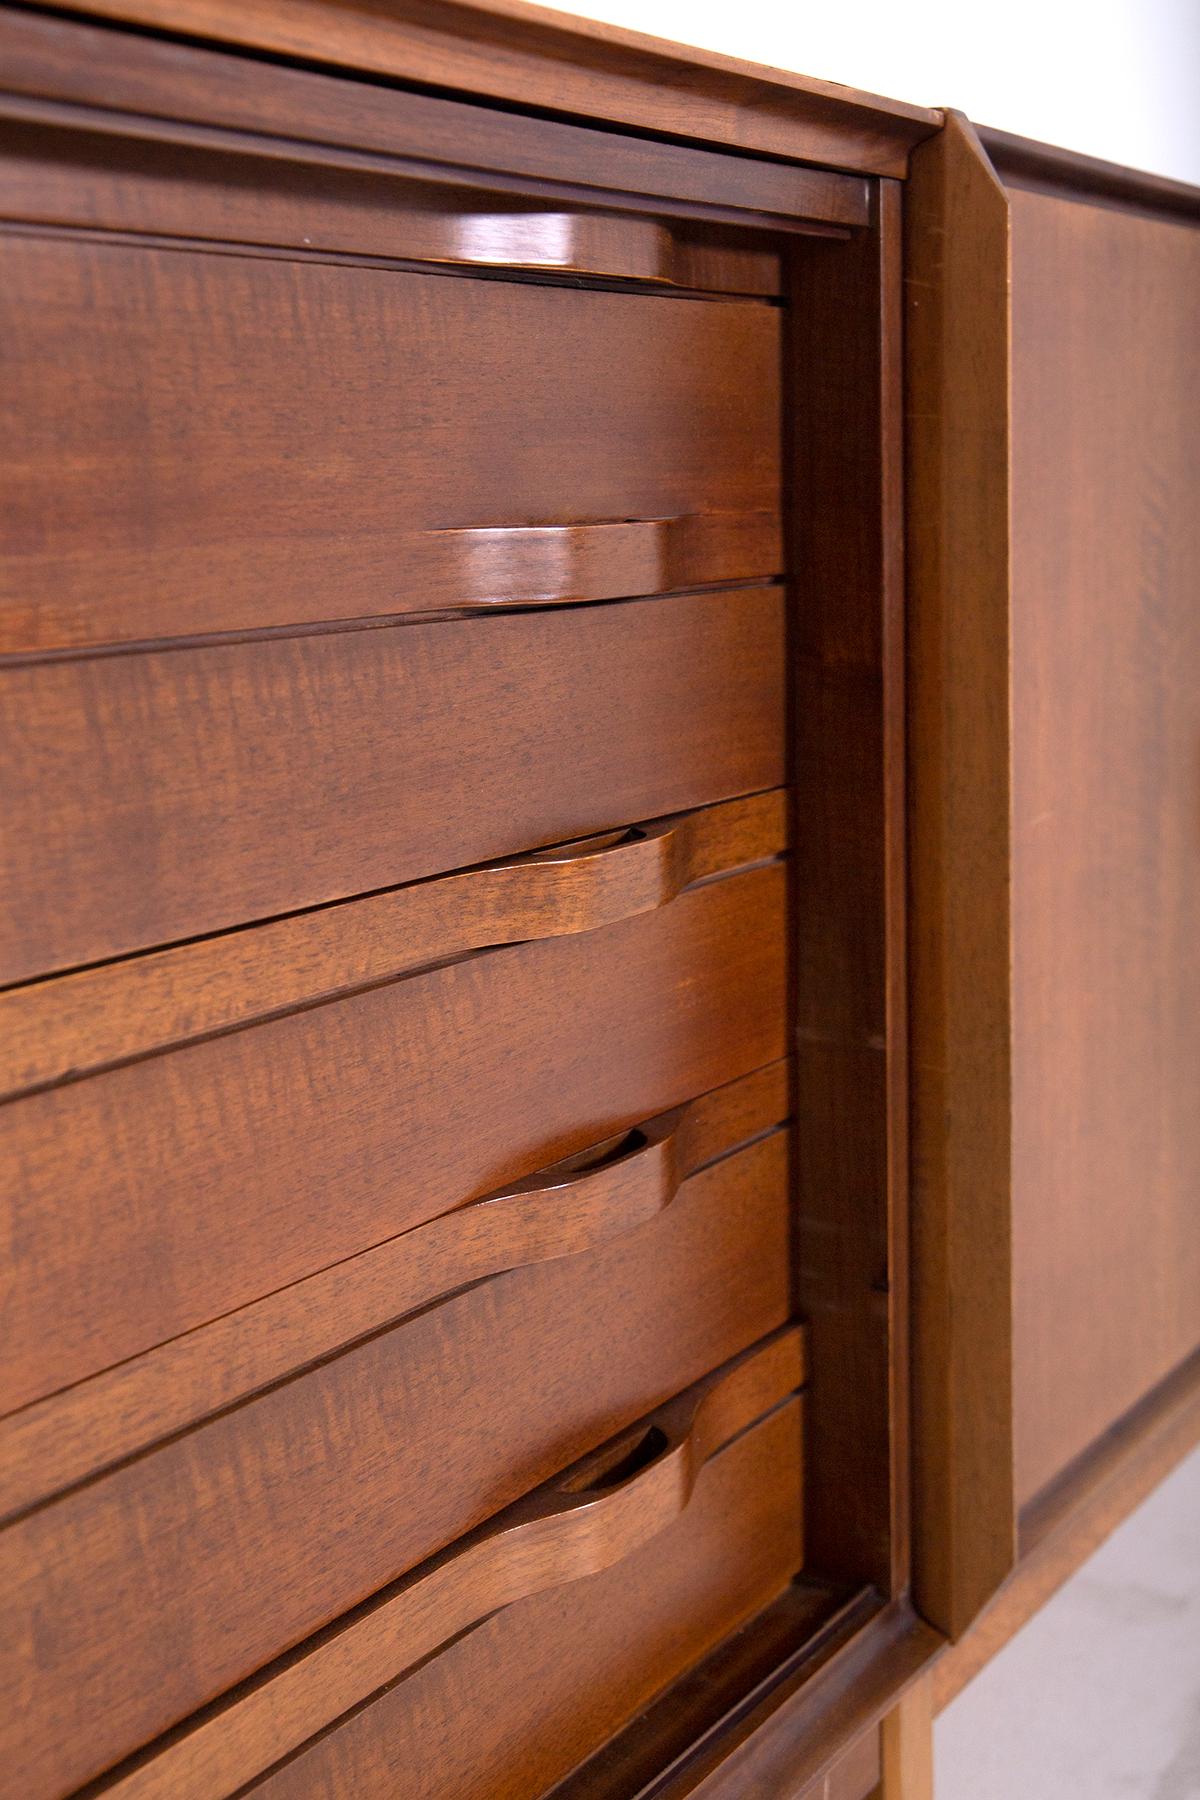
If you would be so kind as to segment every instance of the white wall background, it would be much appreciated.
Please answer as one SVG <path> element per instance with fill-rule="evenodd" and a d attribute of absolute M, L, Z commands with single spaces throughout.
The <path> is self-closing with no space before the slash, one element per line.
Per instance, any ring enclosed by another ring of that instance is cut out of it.
<path fill-rule="evenodd" d="M 1128 165 L 1200 184 L 1200 0 L 1008 0 L 1000 7 L 977 0 L 576 0 L 548 0 L 586 16 L 923 105 L 958 107 L 975 121 Z"/>

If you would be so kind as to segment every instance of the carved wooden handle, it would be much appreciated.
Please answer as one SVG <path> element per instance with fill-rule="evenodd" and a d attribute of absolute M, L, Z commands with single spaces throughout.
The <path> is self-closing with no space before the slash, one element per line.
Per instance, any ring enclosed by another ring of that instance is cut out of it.
<path fill-rule="evenodd" d="M 773 514 L 713 513 L 585 523 L 470 527 L 431 532 L 411 547 L 408 588 L 413 590 L 415 574 L 430 595 L 444 595 L 443 605 L 454 612 L 500 606 L 539 606 L 653 595 L 703 583 L 768 577 L 778 572 L 781 563 L 780 522 Z"/>
<path fill-rule="evenodd" d="M 241 1787 L 333 1720 L 486 1615 L 506 1605 L 611 1566 L 649 1541 L 683 1513 L 705 1461 L 747 1427 L 795 1392 L 804 1380 L 803 1331 L 790 1326 L 650 1416 L 646 1421 L 503 1512 L 449 1551 L 386 1590 L 346 1622 L 327 1629 L 305 1650 L 280 1661 L 170 1741 L 156 1756 L 113 1777 L 101 1790 L 124 1800 L 215 1800 Z"/>
<path fill-rule="evenodd" d="M 464 1264 L 474 1265 L 470 1278 L 577 1253 L 624 1234 L 666 1208 L 691 1169 L 681 1167 L 681 1135 L 688 1108 L 680 1107 L 589 1151 L 560 1162 L 507 1189 L 444 1215 L 409 1235 L 419 1256 L 424 1248 L 430 1253 L 427 1266 L 433 1279 L 435 1237 L 445 1247 L 448 1279 L 460 1283 Z"/>
<path fill-rule="evenodd" d="M 502 605 L 545 605 L 653 594 L 665 591 L 672 585 L 670 574 L 671 539 L 683 526 L 681 519 L 660 519 L 551 526 L 486 527 L 450 530 L 431 535 L 454 567 L 451 579 L 461 607 L 475 608 Z"/>
<path fill-rule="evenodd" d="M 444 215 L 451 238 L 446 259 L 477 267 L 502 267 L 671 283 L 676 281 L 674 242 L 670 231 L 658 220 L 582 212 L 496 210 Z"/>
<path fill-rule="evenodd" d="M 425 881 L 289 918 L 9 990 L 0 996 L 0 1097 L 259 1018 L 335 993 L 341 994 L 475 950 L 592 929 L 666 903 L 693 881 L 775 857 L 788 847 L 786 793 L 774 790 L 540 852 Z"/>
<path fill-rule="evenodd" d="M 577 840 L 479 870 L 476 886 L 490 888 L 497 903 L 496 912 L 507 911 L 513 923 L 499 936 L 489 936 L 491 944 L 569 935 L 598 928 L 665 905 L 700 877 L 698 851 L 702 854 L 704 834 L 695 830 L 696 814 L 685 814 L 648 824 Z M 448 900 L 458 877 L 449 877 L 446 884 Z"/>
<path fill-rule="evenodd" d="M 452 1290 L 516 1266 L 576 1254 L 633 1229 L 670 1204 L 681 1185 L 705 1164 L 783 1122 L 788 1112 L 787 1065 L 778 1062 L 363 1252 L 0 1420 L 0 1520 L 20 1511 L 207 1417 Z"/>

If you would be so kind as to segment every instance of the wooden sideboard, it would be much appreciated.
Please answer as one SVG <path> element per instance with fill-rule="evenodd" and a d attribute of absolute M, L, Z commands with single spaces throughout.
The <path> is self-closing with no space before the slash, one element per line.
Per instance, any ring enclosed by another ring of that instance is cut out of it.
<path fill-rule="evenodd" d="M 345 0 L 97 0 L 80 8 L 0 7 L 0 338 L 2 370 L 0 1101 L 7 1284 L 0 1445 L 5 1766 L 20 1800 L 401 1796 L 403 1800 L 866 1800 L 928 1796 L 932 1716 L 1200 1434 L 1200 955 L 1193 923 L 1200 894 L 1199 194 L 922 110 L 499 0 L 365 6 Z"/>

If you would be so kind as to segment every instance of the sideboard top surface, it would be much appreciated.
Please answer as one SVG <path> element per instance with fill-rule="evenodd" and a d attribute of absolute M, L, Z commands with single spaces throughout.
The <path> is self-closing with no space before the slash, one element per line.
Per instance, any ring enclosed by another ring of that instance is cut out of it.
<path fill-rule="evenodd" d="M 514 0 L 394 0 L 373 7 L 351 0 L 90 0 L 76 11 L 177 36 L 222 43 L 312 65 L 353 69 L 365 74 L 565 116 L 593 118 L 628 129 L 871 174 L 904 177 L 911 147 L 940 128 L 940 112 L 612 26 Z"/>

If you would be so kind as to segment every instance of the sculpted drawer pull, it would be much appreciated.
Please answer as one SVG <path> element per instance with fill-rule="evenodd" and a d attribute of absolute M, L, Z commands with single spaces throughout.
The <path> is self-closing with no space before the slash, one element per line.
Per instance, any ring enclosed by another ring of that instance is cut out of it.
<path fill-rule="evenodd" d="M 361 1337 L 473 1283 L 515 1268 L 578 1254 L 630 1232 L 669 1206 L 685 1181 L 702 1167 L 781 1123 L 788 1113 L 787 1066 L 778 1062 L 386 1241 L 0 1420 L 0 1518 L 12 1515 L 180 1430 L 188 1428 Z"/>
<path fill-rule="evenodd" d="M 480 873 L 491 878 L 496 898 L 512 919 L 491 942 L 501 942 L 568 935 L 595 929 L 666 905 L 707 871 L 707 838 L 702 813 L 688 813 L 648 825 L 600 834 L 543 850 Z"/>
<path fill-rule="evenodd" d="M 502 267 L 671 283 L 675 280 L 673 239 L 667 227 L 655 220 L 578 212 L 497 210 L 447 214 L 446 221 L 451 240 L 447 259 L 478 267 Z"/>
<path fill-rule="evenodd" d="M 708 876 L 770 860 L 787 849 L 786 793 L 774 790 L 406 886 L 0 993 L 0 1097 L 289 1010 L 331 994 L 343 994 L 475 951 L 592 930 L 667 904 L 686 887 Z"/>
<path fill-rule="evenodd" d="M 684 1512 L 706 1461 L 744 1430 L 795 1393 L 805 1378 L 802 1329 L 789 1326 L 657 1411 L 644 1423 L 505 1510 L 460 1543 L 381 1594 L 212 1708 L 190 1730 L 185 1727 L 159 1752 L 99 1788 L 124 1800 L 216 1800 L 237 1790 L 331 1722 L 488 1614 L 530 1596 L 610 1567 L 653 1539 Z"/>
<path fill-rule="evenodd" d="M 415 1254 L 427 1246 L 432 1263 L 437 1261 L 436 1241 L 440 1239 L 446 1253 L 447 1273 L 461 1280 L 581 1252 L 628 1232 L 666 1208 L 691 1170 L 681 1166 L 681 1135 L 689 1109 L 681 1106 L 595 1150 L 563 1161 L 503 1191 L 445 1215 L 411 1234 Z M 465 1265 L 472 1270 L 465 1278 L 460 1272 Z"/>
<path fill-rule="evenodd" d="M 782 562 L 779 519 L 769 513 L 715 513 L 607 521 L 468 527 L 431 531 L 411 545 L 410 587 L 413 574 L 452 611 L 504 606 L 545 606 L 661 594 L 711 582 L 764 578 L 777 574 Z"/>
<path fill-rule="evenodd" d="M 446 565 L 445 581 L 457 607 L 476 608 L 505 605 L 547 605 L 661 593 L 679 584 L 673 574 L 693 527 L 687 517 L 551 525 L 530 525 L 455 529 L 429 534 L 429 547 Z"/>

